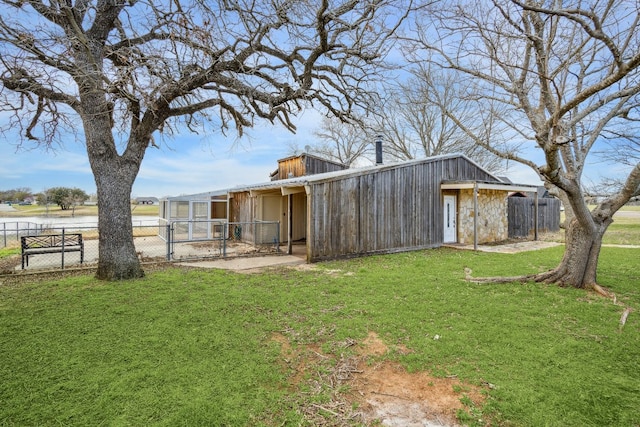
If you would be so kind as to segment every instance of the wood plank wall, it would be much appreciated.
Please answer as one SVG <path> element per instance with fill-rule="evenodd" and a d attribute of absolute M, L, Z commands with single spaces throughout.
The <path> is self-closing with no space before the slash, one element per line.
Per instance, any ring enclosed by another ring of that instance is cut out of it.
<path fill-rule="evenodd" d="M 347 166 L 343 165 L 329 161 L 314 157 L 304 156 L 305 161 L 306 175 L 311 175 L 342 170 L 347 169 Z"/>
<path fill-rule="evenodd" d="M 278 174 L 272 179 L 277 180 L 289 178 L 289 173 L 291 173 L 293 177 L 298 177 L 347 169 L 346 166 L 322 159 L 306 155 L 279 160 L 278 165 Z"/>
<path fill-rule="evenodd" d="M 508 214 L 508 234 L 509 238 L 517 238 L 528 237 L 534 233 L 535 228 L 534 219 L 535 215 L 534 202 L 534 198 L 524 197 L 510 197 L 507 204 Z M 555 232 L 560 230 L 560 200 L 553 198 L 540 198 L 538 204 L 538 232 Z"/>
<path fill-rule="evenodd" d="M 229 222 L 236 223 L 245 223 L 252 222 L 255 217 L 255 207 L 249 192 L 241 192 L 239 193 L 234 193 L 230 201 L 230 215 Z M 253 241 L 255 237 L 253 227 L 243 227 L 241 234 L 241 240 L 246 241 Z M 233 229 L 229 229 L 229 236 L 233 237 L 235 233 Z"/>
<path fill-rule="evenodd" d="M 305 175 L 305 165 L 301 157 L 295 157 L 293 158 L 286 159 L 278 161 L 278 174 L 276 178 L 279 180 L 288 178 L 289 173 L 291 173 L 293 177 L 297 177 Z"/>
<path fill-rule="evenodd" d="M 374 170 L 366 174 L 311 184 L 310 221 L 308 241 L 310 261 L 370 253 L 392 252 L 439 246 L 443 238 L 442 207 L 440 185 L 443 180 L 493 180 L 489 174 L 464 158 L 446 158 L 388 169 Z"/>

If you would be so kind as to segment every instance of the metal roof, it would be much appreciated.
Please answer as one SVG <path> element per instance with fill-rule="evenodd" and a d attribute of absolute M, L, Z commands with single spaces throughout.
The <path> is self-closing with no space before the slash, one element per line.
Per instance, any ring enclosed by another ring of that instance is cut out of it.
<path fill-rule="evenodd" d="M 162 200 L 180 201 L 185 200 L 207 200 L 214 196 L 220 196 L 232 193 L 247 192 L 258 192 L 281 191 L 283 195 L 301 192 L 305 185 L 320 183 L 353 176 L 358 176 L 410 166 L 429 163 L 447 159 L 463 158 L 481 169 L 486 170 L 464 154 L 447 154 L 420 159 L 355 168 L 303 176 L 279 180 L 238 186 L 226 189 L 196 194 L 168 197 Z M 537 186 L 506 183 L 496 175 L 487 172 L 495 181 L 489 181 L 477 182 L 485 188 L 490 184 L 495 188 L 508 191 L 523 191 L 536 192 Z M 442 184 L 449 186 L 441 188 L 473 188 L 474 181 L 450 181 Z M 459 185 L 459 187 L 450 187 L 453 185 Z"/>
<path fill-rule="evenodd" d="M 218 196 L 226 196 L 230 190 L 228 189 L 224 189 L 222 190 L 218 190 L 207 192 L 191 194 L 175 196 L 165 197 L 159 200 L 166 201 L 164 200 L 175 201 L 180 201 L 203 200 L 209 200 L 213 197 Z"/>
<path fill-rule="evenodd" d="M 464 181 L 445 181 L 441 183 L 441 189 L 450 189 L 454 190 L 463 189 L 472 189 L 476 188 L 481 189 L 519 192 L 538 192 L 538 185 L 529 185 L 509 183 L 500 182 L 482 181 L 466 180 Z"/>
<path fill-rule="evenodd" d="M 448 154 L 420 159 L 379 165 L 374 165 L 358 168 L 354 168 L 305 176 L 266 182 L 248 185 L 242 185 L 229 189 L 229 193 L 249 191 L 262 191 L 275 190 L 282 188 L 300 187 L 311 184 L 320 183 L 353 176 L 358 176 L 415 165 L 429 163 L 445 159 L 459 158 L 463 158 L 480 168 L 485 170 L 475 162 L 462 154 Z M 489 173 L 497 182 L 501 182 L 499 178 L 493 174 Z"/>

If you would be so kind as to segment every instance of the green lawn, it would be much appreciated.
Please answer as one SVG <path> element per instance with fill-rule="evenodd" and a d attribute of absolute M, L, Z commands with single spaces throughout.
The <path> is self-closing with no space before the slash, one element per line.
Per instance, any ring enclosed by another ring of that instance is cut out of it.
<path fill-rule="evenodd" d="M 614 221 L 607 229 L 603 237 L 603 245 L 640 245 L 640 206 L 623 206 L 614 216 Z M 544 234 L 541 238 L 552 241 L 564 242 L 565 237 L 563 228 L 559 232 Z M 562 211 L 560 220 L 564 221 L 564 214 Z M 590 206 L 591 210 L 595 206 Z"/>
<path fill-rule="evenodd" d="M 15 211 L 5 212 L 0 212 L 0 218 L 5 217 L 45 216 L 60 217 L 85 216 L 94 216 L 98 215 L 98 207 L 95 205 L 90 205 L 76 206 L 74 210 L 71 209 L 63 210 L 57 205 L 44 206 L 33 204 L 35 205 L 13 205 Z M 133 215 L 158 216 L 159 209 L 159 205 L 136 205 L 132 204 L 131 207 Z"/>
<path fill-rule="evenodd" d="M 640 224 L 637 220 L 636 223 L 627 223 L 613 222 L 608 228 L 603 237 L 603 244 L 628 245 L 640 245 Z"/>
<path fill-rule="evenodd" d="M 562 247 L 520 254 L 491 254 L 442 249 L 323 263 L 308 272 L 285 269 L 252 275 L 206 270 L 171 269 L 149 273 L 143 280 L 109 283 L 99 282 L 86 275 L 33 283 L 0 285 L 0 426 L 64 425 L 267 426 L 312 425 L 300 408 L 327 401 L 329 390 L 312 393 L 305 380 L 292 387 L 296 364 L 288 363 L 273 335 L 282 334 L 295 350 L 313 344 L 326 356 L 352 351 L 339 344 L 349 339 L 359 342 L 375 331 L 386 344 L 407 346 L 408 352 L 392 352 L 378 358 L 394 359 L 411 371 L 429 371 L 438 376 L 455 376 L 473 385 L 492 384 L 485 402 L 467 422 L 474 423 L 479 417 L 495 426 L 636 426 L 640 424 L 640 300 L 639 249 L 603 248 L 598 281 L 615 293 L 622 304 L 635 307 L 623 329 L 618 323 L 624 307 L 584 291 L 544 285 L 478 285 L 463 281 L 465 266 L 477 276 L 529 273 L 555 266 L 562 255 Z M 327 413 L 328 425 L 337 425 Z"/>

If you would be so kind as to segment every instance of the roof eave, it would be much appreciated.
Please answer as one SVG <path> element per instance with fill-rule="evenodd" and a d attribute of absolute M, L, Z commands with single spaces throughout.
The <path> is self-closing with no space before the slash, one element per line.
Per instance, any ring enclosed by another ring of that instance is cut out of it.
<path fill-rule="evenodd" d="M 494 190 L 515 192 L 519 191 L 528 192 L 538 192 L 538 186 L 534 185 L 517 184 L 486 181 L 466 180 L 464 181 L 443 181 L 441 184 L 441 190 L 450 190 L 471 189 L 475 188 L 487 190 Z"/>

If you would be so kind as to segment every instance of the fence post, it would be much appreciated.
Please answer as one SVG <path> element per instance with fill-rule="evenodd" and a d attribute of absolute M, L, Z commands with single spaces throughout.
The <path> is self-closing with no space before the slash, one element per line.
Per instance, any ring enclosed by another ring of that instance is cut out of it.
<path fill-rule="evenodd" d="M 279 253 L 280 251 L 279 246 L 280 240 L 279 242 L 280 232 L 280 222 L 279 220 L 276 224 L 276 246 L 276 252 Z"/>
<path fill-rule="evenodd" d="M 223 258 L 226 257 L 226 245 L 227 233 L 228 223 L 222 223 L 222 229 L 223 249 L 222 254 Z"/>
<path fill-rule="evenodd" d="M 171 261 L 171 223 L 167 221 L 166 230 L 166 257 L 167 261 Z"/>
<path fill-rule="evenodd" d="M 539 218 L 538 219 L 539 211 L 539 202 L 538 193 L 536 189 L 534 200 L 534 240 L 536 241 L 538 240 Z"/>
<path fill-rule="evenodd" d="M 62 243 L 61 262 L 61 269 L 64 269 L 65 251 L 65 229 L 63 226 L 62 231 Z"/>
<path fill-rule="evenodd" d="M 7 236 L 6 223 L 3 223 L 3 247 L 6 247 L 7 245 Z"/>
<path fill-rule="evenodd" d="M 253 222 L 249 223 L 251 224 L 251 228 L 253 232 L 253 245 L 256 246 L 257 246 L 258 241 L 257 224 L 256 220 L 254 218 Z"/>

